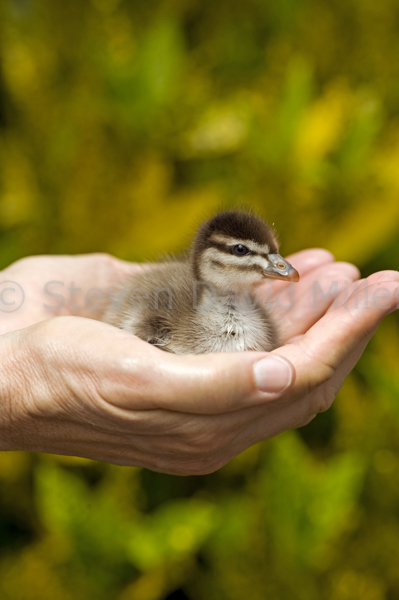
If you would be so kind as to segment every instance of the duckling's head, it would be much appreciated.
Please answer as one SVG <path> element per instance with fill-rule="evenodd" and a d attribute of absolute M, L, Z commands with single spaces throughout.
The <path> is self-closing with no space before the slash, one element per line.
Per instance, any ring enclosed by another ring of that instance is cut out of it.
<path fill-rule="evenodd" d="M 266 278 L 271 278 L 295 281 L 299 281 L 299 274 L 289 263 L 278 254 L 278 246 L 276 238 L 272 230 L 267 223 L 252 214 L 235 211 L 226 211 L 219 213 L 203 223 L 198 230 L 192 248 L 192 261 L 195 279 L 204 281 L 209 283 L 219 290 L 246 288 L 252 288 L 264 282 Z"/>

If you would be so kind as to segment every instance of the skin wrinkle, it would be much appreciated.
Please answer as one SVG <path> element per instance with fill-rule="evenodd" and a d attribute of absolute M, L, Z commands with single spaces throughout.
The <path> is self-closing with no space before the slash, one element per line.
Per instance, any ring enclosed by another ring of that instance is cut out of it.
<path fill-rule="evenodd" d="M 54 388 L 53 382 L 58 380 L 61 370 L 63 384 L 72 396 L 71 398 L 74 410 L 79 409 L 81 416 L 86 415 L 87 421 L 94 426 L 95 422 L 91 420 L 87 414 L 87 409 L 90 404 L 84 401 L 90 399 L 90 393 L 87 393 L 86 387 L 91 387 L 93 392 L 95 389 L 94 383 L 91 378 L 88 370 L 84 370 L 85 378 L 85 399 L 81 398 L 82 390 L 82 385 L 74 386 L 74 378 L 69 376 L 69 370 L 63 361 L 62 368 L 59 370 L 49 371 L 49 373 L 40 373 L 40 378 L 47 378 L 49 390 L 48 399 L 42 409 L 47 410 L 53 399 L 58 400 L 58 407 L 55 414 L 62 414 L 65 420 L 65 404 L 69 394 L 57 394 L 57 388 L 58 386 Z M 55 353 L 52 357 L 54 362 L 56 362 Z M 57 409 L 54 407 L 53 410 Z"/>
<path fill-rule="evenodd" d="M 2 421 L 2 425 L 4 429 L 0 438 L 0 450 L 3 450 L 3 443 L 10 443 L 13 437 L 13 432 L 18 429 L 18 418 L 13 408 L 12 401 L 12 397 L 19 397 L 18 391 L 19 387 L 12 370 L 9 369 L 5 360 L 0 360 L 3 368 L 3 375 L 0 379 L 0 396 L 1 410 L 3 414 Z M 8 387 L 3 384 L 8 381 Z"/>
<path fill-rule="evenodd" d="M 14 398 L 18 398 L 18 406 L 14 407 L 19 409 L 19 414 L 23 406 L 22 414 L 29 414 L 29 407 L 33 405 L 34 394 L 30 384 L 33 377 L 33 371 L 30 367 L 30 363 L 26 361 L 27 353 L 23 351 L 23 346 L 20 342 L 21 335 L 18 331 L 17 333 L 6 334 L 0 337 L 1 344 L 9 342 L 12 347 L 8 349 L 7 356 L 1 361 L 2 365 L 3 375 L 2 380 L 7 382 L 9 387 L 8 398 L 8 402 L 3 404 L 4 397 L 2 394 L 2 411 L 6 407 L 7 413 L 9 418 L 10 432 L 18 433 L 19 426 L 17 412 L 13 410 L 13 402 Z"/>
<path fill-rule="evenodd" d="M 81 397 L 81 384 L 77 386 L 73 384 L 75 377 L 69 378 L 68 361 L 65 365 L 65 358 L 68 353 L 68 349 L 57 343 L 50 343 L 43 346 L 43 340 L 48 340 L 48 338 L 40 334 L 42 329 L 42 323 L 39 326 L 39 338 L 33 346 L 34 350 L 32 355 L 40 358 L 35 363 L 39 365 L 40 371 L 32 372 L 37 377 L 31 377 L 29 381 L 42 382 L 43 379 L 47 384 L 48 390 L 48 395 L 44 394 L 44 385 L 41 394 L 42 399 L 47 396 L 45 403 L 42 402 L 29 411 L 31 416 L 37 419 L 50 418 L 57 414 L 61 417 L 63 422 L 68 422 L 68 416 L 65 412 L 65 403 L 68 395 L 59 395 L 54 384 L 59 378 L 60 371 L 62 374 L 62 379 L 68 390 L 72 395 L 74 411 L 79 408 L 80 414 L 85 416 L 85 420 L 94 427 L 96 426 L 95 420 L 91 420 L 87 414 L 88 404 Z M 47 372 L 43 365 L 47 366 L 57 362 L 56 358 L 60 350 L 63 356 L 62 364 L 56 369 L 57 375 L 52 369 Z M 91 381 L 90 374 L 87 369 L 85 373 L 86 377 L 85 385 L 87 386 L 87 376 L 93 392 L 95 389 L 94 381 Z M 58 401 L 56 406 L 52 407 L 51 415 L 48 414 L 49 408 L 54 400 Z M 86 399 L 90 399 L 90 393 L 86 394 Z M 73 424 L 72 418 L 69 422 Z"/>

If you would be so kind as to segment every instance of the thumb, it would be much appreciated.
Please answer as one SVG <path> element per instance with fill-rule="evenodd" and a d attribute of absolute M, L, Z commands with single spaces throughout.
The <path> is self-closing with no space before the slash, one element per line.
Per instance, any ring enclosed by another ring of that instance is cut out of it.
<path fill-rule="evenodd" d="M 117 403 L 120 408 L 156 408 L 187 413 L 204 414 L 218 414 L 238 410 L 280 398 L 291 387 L 295 378 L 295 370 L 289 360 L 278 355 L 269 353 L 245 352 L 182 356 L 168 354 L 154 348 L 151 353 L 146 352 L 146 361 L 142 363 L 138 382 L 137 373 L 132 373 L 133 379 L 129 388 L 130 393 L 119 394 Z M 137 391 L 138 387 L 140 391 L 140 407 L 137 406 Z M 134 403 L 132 407 L 132 389 L 136 390 Z"/>

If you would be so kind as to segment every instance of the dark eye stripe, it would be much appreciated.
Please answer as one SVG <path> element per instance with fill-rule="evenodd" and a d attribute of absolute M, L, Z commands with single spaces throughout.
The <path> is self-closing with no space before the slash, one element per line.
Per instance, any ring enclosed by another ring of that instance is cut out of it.
<path fill-rule="evenodd" d="M 244 271 L 248 272 L 249 271 L 254 271 L 262 273 L 263 272 L 263 268 L 259 265 L 255 264 L 251 265 L 240 265 L 236 264 L 238 265 L 229 265 L 225 267 L 235 270 Z"/>

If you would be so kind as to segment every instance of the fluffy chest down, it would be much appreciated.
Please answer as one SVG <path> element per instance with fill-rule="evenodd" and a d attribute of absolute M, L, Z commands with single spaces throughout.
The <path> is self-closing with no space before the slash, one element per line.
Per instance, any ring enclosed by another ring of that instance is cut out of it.
<path fill-rule="evenodd" d="M 180 332 L 176 332 L 169 345 L 170 349 L 177 353 L 197 353 L 247 351 L 269 351 L 278 346 L 276 329 L 273 319 L 263 306 L 259 305 L 253 298 L 247 297 L 244 302 L 232 302 L 227 298 L 220 298 L 211 304 L 205 304 L 197 308 L 195 315 L 190 319 L 191 323 L 185 323 L 185 329 L 190 335 L 182 339 Z"/>

